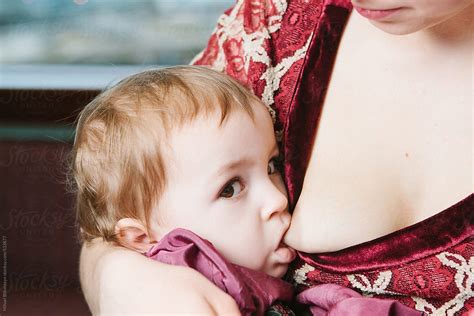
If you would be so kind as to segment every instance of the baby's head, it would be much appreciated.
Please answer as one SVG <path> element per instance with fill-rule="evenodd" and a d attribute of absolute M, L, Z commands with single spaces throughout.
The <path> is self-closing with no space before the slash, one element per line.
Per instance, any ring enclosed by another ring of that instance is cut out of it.
<path fill-rule="evenodd" d="M 269 113 L 260 100 L 228 76 L 202 67 L 184 66 L 143 72 L 129 77 L 101 94 L 84 109 L 79 119 L 73 153 L 73 170 L 78 189 L 78 220 L 85 240 L 100 237 L 140 252 L 145 252 L 160 238 L 175 228 L 185 228 L 212 242 L 219 252 L 231 262 L 276 276 L 282 276 L 295 253 L 280 243 L 290 223 L 284 184 L 277 168 L 278 150 Z"/>

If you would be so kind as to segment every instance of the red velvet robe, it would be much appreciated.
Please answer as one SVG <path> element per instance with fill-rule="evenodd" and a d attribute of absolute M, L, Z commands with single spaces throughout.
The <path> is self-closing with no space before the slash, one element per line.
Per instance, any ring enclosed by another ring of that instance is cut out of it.
<path fill-rule="evenodd" d="M 285 160 L 284 174 L 290 198 L 290 203 L 293 207 L 300 194 L 314 139 L 320 114 L 340 39 L 352 8 L 349 1 L 337 0 L 301 0 L 297 1 L 275 0 L 240 0 L 219 19 L 217 27 L 210 39 L 207 47 L 192 63 L 199 65 L 207 65 L 231 75 L 252 89 L 272 110 L 278 135 L 282 141 L 282 150 Z M 318 254 L 300 254 L 291 269 L 294 282 L 302 289 L 324 283 L 334 283 L 354 289 L 368 296 L 389 297 L 421 311 L 438 314 L 461 314 L 474 308 L 473 288 L 474 274 L 474 196 L 471 194 L 459 203 L 432 217 L 414 225 L 375 240 L 332 253 Z"/>

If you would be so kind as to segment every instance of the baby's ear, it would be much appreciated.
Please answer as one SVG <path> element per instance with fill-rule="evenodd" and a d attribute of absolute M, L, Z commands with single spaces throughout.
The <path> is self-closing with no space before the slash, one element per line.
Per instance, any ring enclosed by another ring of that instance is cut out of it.
<path fill-rule="evenodd" d="M 118 221 L 115 226 L 115 231 L 117 238 L 119 244 L 125 247 L 138 252 L 144 253 L 150 249 L 155 242 L 148 234 L 147 229 L 142 225 L 140 221 L 130 218 L 123 218 Z"/>

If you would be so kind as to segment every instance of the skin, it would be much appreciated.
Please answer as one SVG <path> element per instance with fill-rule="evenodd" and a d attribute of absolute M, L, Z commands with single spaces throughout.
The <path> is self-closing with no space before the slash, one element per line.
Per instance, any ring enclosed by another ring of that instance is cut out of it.
<path fill-rule="evenodd" d="M 153 261 L 134 251 L 104 243 L 100 241 L 94 241 L 83 246 L 80 260 L 81 264 L 80 269 L 81 284 L 87 284 L 83 292 L 92 314 L 97 315 L 139 315 L 174 314 L 213 315 L 240 315 L 237 305 L 233 299 L 195 270 L 186 268 L 161 264 Z M 84 262 L 95 262 L 95 266 L 84 269 Z M 130 287 L 132 283 L 134 292 L 140 295 L 131 295 Z M 179 292 L 179 296 L 174 294 Z"/>
<path fill-rule="evenodd" d="M 389 34 L 402 35 L 412 34 L 419 31 L 438 32 L 445 22 L 458 15 L 467 8 L 472 5 L 473 0 L 439 0 L 435 1 L 427 0 L 389 0 L 385 1 L 377 0 L 353 0 L 352 3 L 355 9 L 380 10 L 389 10 L 398 9 L 393 14 L 381 19 L 367 19 L 371 24 L 377 28 Z"/>
<path fill-rule="evenodd" d="M 126 247 L 143 252 L 149 249 L 153 243 L 175 228 L 185 228 L 210 241 L 228 261 L 248 268 L 264 272 L 275 277 L 282 277 L 286 271 L 289 263 L 295 258 L 295 251 L 280 244 L 290 223 L 285 185 L 277 168 L 278 149 L 270 116 L 264 105 L 256 101 L 253 105 L 255 115 L 254 120 L 243 110 L 232 112 L 223 124 L 219 127 L 219 112 L 206 117 L 199 117 L 179 129 L 172 131 L 168 141 L 168 159 L 166 188 L 151 218 L 150 233 L 137 221 L 129 218 L 119 220 L 116 228 L 118 235 L 122 237 L 120 241 Z"/>
<path fill-rule="evenodd" d="M 472 35 L 472 5 L 450 20 L 438 13 L 440 24 L 434 26 L 431 18 L 425 17 L 426 24 L 420 25 L 418 20 L 393 20 L 387 27 L 396 28 L 402 33 L 415 29 L 419 31 L 398 37 L 383 31 L 385 26 L 368 21 L 357 13 L 351 15 L 340 46 L 301 194 L 293 214 L 292 223 L 285 239 L 288 244 L 296 249 L 311 253 L 336 251 L 380 237 L 421 221 L 442 211 L 466 197 L 472 192 Z M 449 1 L 414 2 L 419 16 L 433 12 L 430 3 L 441 8 Z M 387 1 L 357 1 L 369 7 L 385 8 Z M 455 11 L 465 7 L 465 1 L 457 1 L 458 6 Z M 424 12 L 420 5 L 430 6 Z"/>
<path fill-rule="evenodd" d="M 401 22 L 391 23 L 395 30 L 367 20 L 356 13 L 352 14 L 340 46 L 304 185 L 285 241 L 298 249 L 319 252 L 336 250 L 379 237 L 433 215 L 472 193 L 472 88 L 472 1 L 419 1 L 410 4 L 449 3 L 463 8 L 466 2 L 469 6 L 457 14 L 450 13 L 427 23 L 413 22 L 410 28 L 403 26 Z M 131 251 L 115 249 L 102 243 L 83 247 L 81 263 L 81 276 L 84 293 L 93 311 L 106 310 L 114 296 L 119 304 L 130 299 L 119 289 L 141 287 L 144 293 L 165 293 L 168 289 L 162 276 L 169 273 L 179 280 L 184 271 L 157 263 L 153 268 L 145 266 L 145 259 Z M 197 274 L 189 270 L 185 283 L 174 282 L 189 299 L 186 306 L 172 298 L 153 298 L 154 304 L 142 297 L 135 298 L 134 304 L 122 304 L 125 309 L 132 312 L 139 307 L 159 304 L 165 311 L 178 307 L 200 314 L 239 314 L 234 301 Z M 367 7 L 385 9 L 386 0 L 353 2 Z M 130 279 L 119 282 L 130 265 L 136 267 L 134 276 L 130 271 Z M 111 257 L 115 257 L 115 269 L 105 264 Z M 196 283 L 206 290 L 195 292 Z M 396 5 L 408 5 L 400 0 Z M 312 235 L 311 231 L 320 231 L 318 235 Z M 161 276 L 150 281 L 150 276 Z M 109 284 L 106 289 L 99 284 Z"/>

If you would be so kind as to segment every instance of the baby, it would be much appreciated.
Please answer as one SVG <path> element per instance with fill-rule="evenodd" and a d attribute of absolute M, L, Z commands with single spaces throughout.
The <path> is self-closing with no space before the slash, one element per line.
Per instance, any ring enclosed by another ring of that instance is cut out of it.
<path fill-rule="evenodd" d="M 230 77 L 203 67 L 183 66 L 165 69 L 146 71 L 129 77 L 102 93 L 85 108 L 79 118 L 73 152 L 73 171 L 78 190 L 77 200 L 78 218 L 83 238 L 88 241 L 98 237 L 144 254 L 153 259 L 166 263 L 183 265 L 195 268 L 233 297 L 244 314 L 262 314 L 272 304 L 279 300 L 291 300 L 292 287 L 280 279 L 296 255 L 295 251 L 281 242 L 290 222 L 285 186 L 278 168 L 279 152 L 273 129 L 273 122 L 265 106 L 259 99 Z M 345 292 L 339 295 L 341 289 L 328 286 L 302 295 L 304 303 L 314 303 L 314 298 L 331 297 L 334 305 L 336 295 L 346 298 L 359 294 Z M 351 306 L 363 306 L 354 301 Z M 329 309 L 317 307 L 319 312 Z"/>
<path fill-rule="evenodd" d="M 272 120 L 266 108 L 260 100 L 230 77 L 203 67 L 186 66 L 144 72 L 128 77 L 100 95 L 85 108 L 79 118 L 74 148 L 74 174 L 78 189 L 77 205 L 79 222 L 83 238 L 87 240 L 99 237 L 144 254 L 176 228 L 183 228 L 210 242 L 225 260 L 239 266 L 263 272 L 278 279 L 284 275 L 290 262 L 295 258 L 295 251 L 281 243 L 290 223 L 285 186 L 278 170 L 279 153 L 273 130 Z M 166 255 L 161 261 L 169 261 Z"/>

